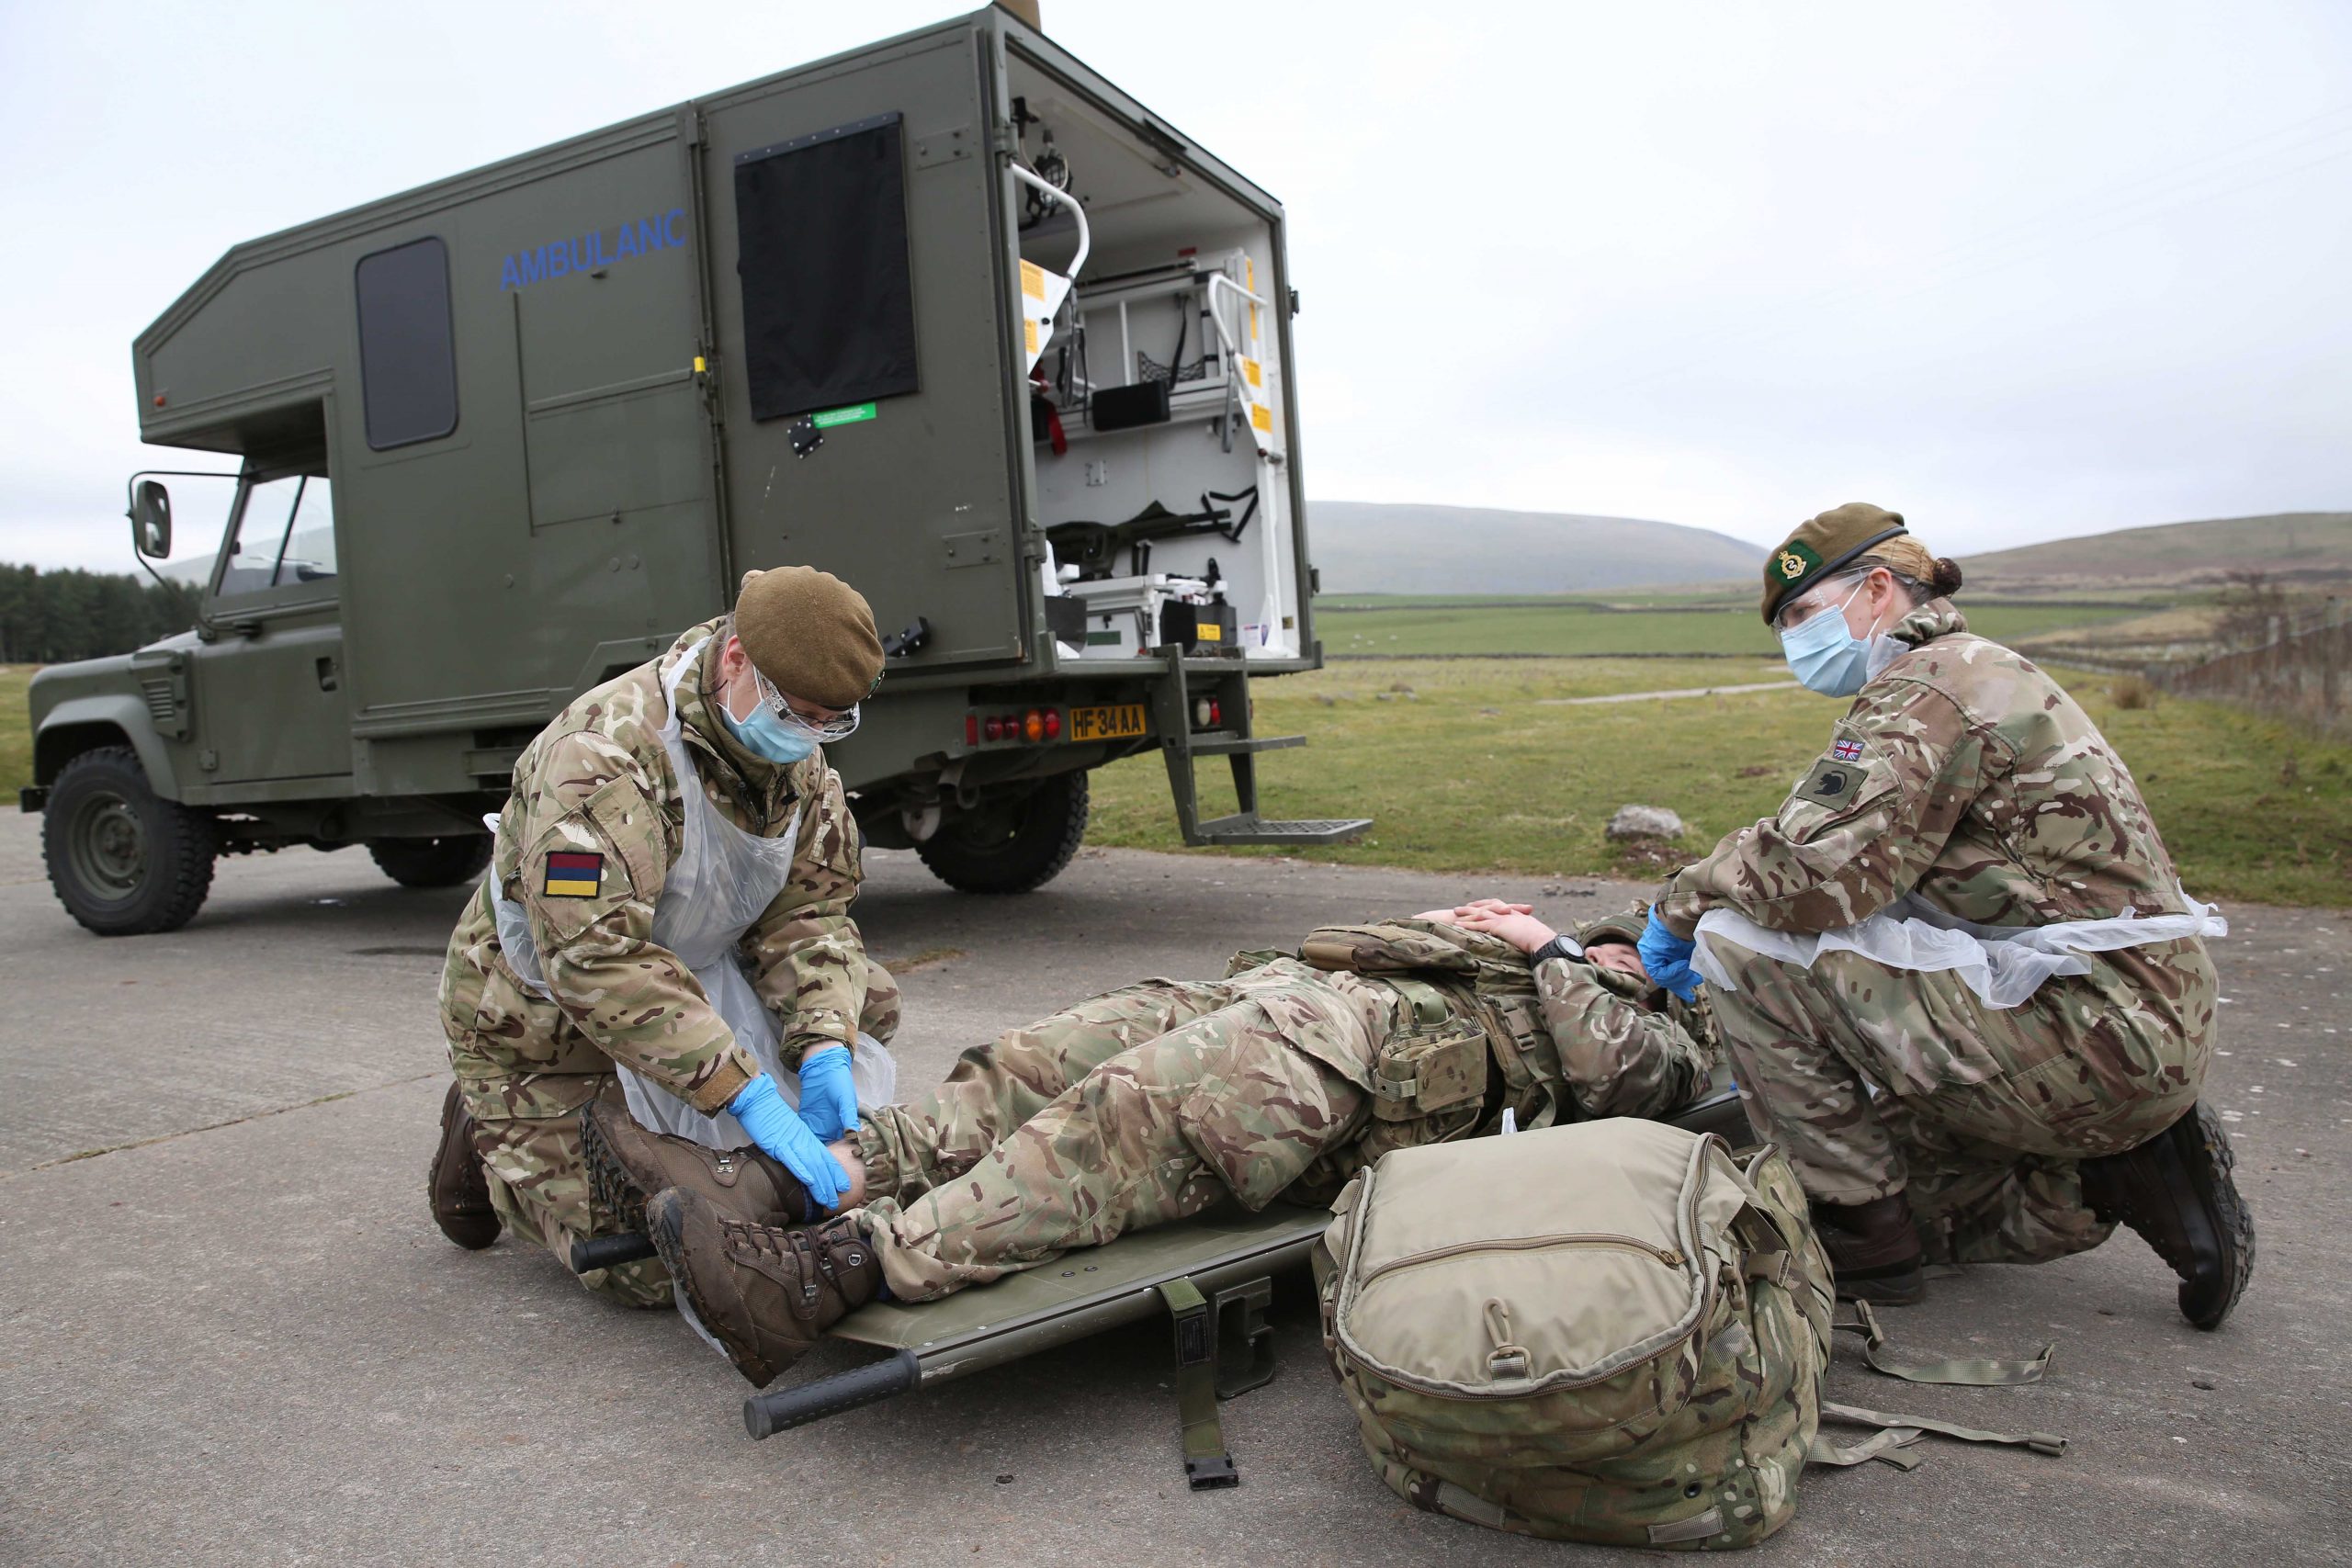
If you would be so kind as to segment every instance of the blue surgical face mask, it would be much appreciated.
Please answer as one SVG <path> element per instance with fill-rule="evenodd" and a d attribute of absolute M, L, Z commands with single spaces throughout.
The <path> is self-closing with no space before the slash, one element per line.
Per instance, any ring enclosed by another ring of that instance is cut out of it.
<path fill-rule="evenodd" d="M 817 743 L 813 735 L 788 727 L 762 702 L 755 701 L 753 711 L 748 717 L 739 720 L 730 713 L 723 692 L 717 705 L 720 715 L 736 739 L 752 753 L 778 765 L 790 765 L 808 758 L 814 750 Z"/>
<path fill-rule="evenodd" d="M 1854 637 L 1842 612 L 1860 593 L 1862 584 L 1859 582 L 1845 602 L 1833 610 L 1818 611 L 1798 625 L 1780 633 L 1786 660 L 1801 684 L 1819 694 L 1833 696 L 1849 696 L 1859 691 L 1874 671 L 1871 666 L 1884 662 L 1872 657 L 1879 636 L 1865 639 Z"/>

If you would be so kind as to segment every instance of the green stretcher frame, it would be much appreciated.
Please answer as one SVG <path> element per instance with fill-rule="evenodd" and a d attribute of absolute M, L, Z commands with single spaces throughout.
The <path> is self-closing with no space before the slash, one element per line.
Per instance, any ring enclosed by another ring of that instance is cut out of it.
<path fill-rule="evenodd" d="M 872 1303 L 832 1325 L 830 1336 L 884 1350 L 886 1358 L 842 1373 L 750 1397 L 741 1411 L 746 1429 L 755 1440 L 922 1386 L 952 1381 L 1166 1311 L 1175 1330 L 1178 1394 L 1184 1427 L 1187 1475 L 1195 1489 L 1237 1484 L 1230 1456 L 1224 1449 L 1215 1404 L 1272 1380 L 1275 1370 L 1266 1314 L 1273 1275 L 1304 1264 L 1332 1218 L 1327 1211 L 1277 1203 L 1255 1214 L 1230 1204 L 1193 1220 L 1132 1234 L 1098 1247 L 1074 1248 L 1058 1260 L 926 1303 Z M 1736 1147 L 1753 1140 L 1736 1087 L 1720 1066 L 1706 1092 L 1667 1120 L 1691 1131 L 1717 1133 Z M 655 1255 L 646 1236 L 628 1235 L 575 1240 L 571 1248 L 571 1268 L 581 1273 Z"/>
<path fill-rule="evenodd" d="M 746 1430 L 756 1439 L 922 1386 L 941 1383 L 1166 1312 L 1173 1322 L 1188 1480 L 1196 1490 L 1237 1483 L 1219 1430 L 1215 1404 L 1271 1381 L 1275 1370 L 1265 1320 L 1273 1274 L 1303 1265 L 1332 1218 L 1327 1210 L 1277 1203 L 1254 1215 L 1231 1204 L 1193 1220 L 1131 1234 L 1101 1247 L 1072 1249 L 1057 1261 L 926 1303 L 871 1303 L 833 1325 L 830 1336 L 888 1351 L 886 1359 L 844 1372 L 748 1398 L 742 1409 Z M 1736 1088 L 1721 1067 L 1705 1093 L 1668 1120 L 1693 1131 L 1719 1133 L 1736 1146 L 1751 1140 Z"/>
<path fill-rule="evenodd" d="M 756 1439 L 919 1387 L 942 1383 L 1164 1313 L 1174 1320 L 1187 1476 L 1196 1490 L 1233 1485 L 1238 1479 L 1219 1430 L 1215 1404 L 1270 1382 L 1276 1370 L 1266 1316 L 1274 1274 L 1303 1266 L 1332 1218 L 1328 1210 L 1277 1204 L 1254 1214 L 1232 1205 L 1189 1221 L 1135 1233 L 1101 1247 L 1073 1249 L 1056 1261 L 927 1303 L 871 1303 L 833 1325 L 830 1336 L 888 1351 L 888 1359 L 839 1374 L 747 1398 L 743 1409 L 746 1429 Z"/>

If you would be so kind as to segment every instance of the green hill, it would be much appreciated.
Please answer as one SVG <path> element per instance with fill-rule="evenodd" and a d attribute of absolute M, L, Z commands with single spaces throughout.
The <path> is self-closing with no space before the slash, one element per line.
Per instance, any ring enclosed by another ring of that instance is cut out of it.
<path fill-rule="evenodd" d="M 1678 584 L 1753 575 L 1763 557 L 1763 548 L 1712 531 L 1656 521 L 1453 506 L 1322 501 L 1310 502 L 1310 541 L 1324 591 L 1332 593 L 1545 594 Z"/>
<path fill-rule="evenodd" d="M 1972 589 L 2162 588 L 2219 583 L 2228 571 L 2253 570 L 2290 582 L 2352 579 L 2352 512 L 2320 512 L 2175 523 L 2063 539 L 1959 559 Z"/>

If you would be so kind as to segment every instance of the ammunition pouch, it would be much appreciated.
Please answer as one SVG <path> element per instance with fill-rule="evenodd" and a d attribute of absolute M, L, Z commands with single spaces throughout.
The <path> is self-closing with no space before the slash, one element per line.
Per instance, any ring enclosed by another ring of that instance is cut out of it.
<path fill-rule="evenodd" d="M 1398 993 L 1405 1005 L 1399 1025 L 1378 1047 L 1374 1065 L 1374 1115 L 1384 1121 L 1409 1121 L 1483 1102 L 1492 1066 L 1487 1028 L 1472 1011 L 1458 1010 L 1437 987 L 1419 980 L 1383 976 L 1378 980 Z"/>

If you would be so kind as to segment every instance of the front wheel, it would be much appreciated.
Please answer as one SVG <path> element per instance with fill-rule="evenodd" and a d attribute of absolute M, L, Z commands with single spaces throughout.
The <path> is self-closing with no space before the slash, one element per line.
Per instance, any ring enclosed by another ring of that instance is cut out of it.
<path fill-rule="evenodd" d="M 178 929 L 190 919 L 208 896 L 215 861 L 215 827 L 210 816 L 156 795 L 130 747 L 107 747 L 84 752 L 64 764 L 48 795 L 42 827 L 43 855 L 49 877 L 60 902 L 79 924 L 102 936 L 158 933 Z"/>
<path fill-rule="evenodd" d="M 918 855 L 941 880 L 960 891 L 988 894 L 1026 893 L 1046 885 L 1064 869 L 1082 841 L 1089 813 L 1088 783 L 1083 771 L 1049 776 L 1028 785 L 1011 785 L 985 793 L 976 806 L 945 821 L 931 838 L 916 845 Z"/>
<path fill-rule="evenodd" d="M 368 841 L 368 852 L 378 867 L 401 886 L 414 888 L 435 888 L 458 885 L 476 877 L 489 862 L 493 841 L 487 834 L 470 833 L 434 839 L 380 839 Z"/>

